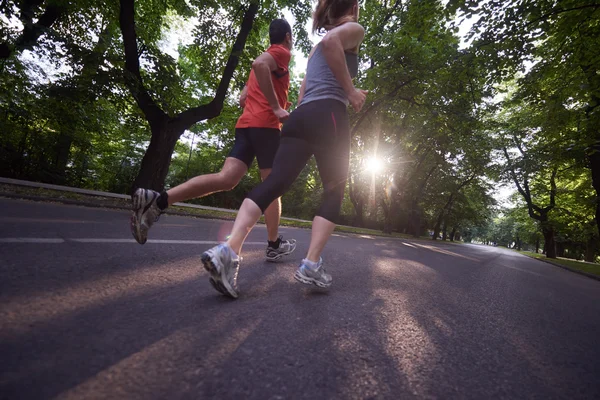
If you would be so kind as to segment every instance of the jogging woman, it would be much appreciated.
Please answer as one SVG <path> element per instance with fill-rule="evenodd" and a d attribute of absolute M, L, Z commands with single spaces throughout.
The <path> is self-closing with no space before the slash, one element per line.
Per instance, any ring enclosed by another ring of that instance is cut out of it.
<path fill-rule="evenodd" d="M 302 261 L 294 276 L 299 282 L 328 288 L 332 282 L 331 276 L 325 272 L 321 253 L 333 230 L 340 211 L 349 167 L 350 133 L 347 109 L 348 103 L 359 113 L 364 103 L 367 92 L 355 88 L 352 82 L 358 71 L 358 48 L 364 36 L 364 28 L 358 24 L 359 6 L 357 0 L 320 0 L 313 16 L 313 32 L 326 32 L 321 42 L 313 48 L 309 56 L 305 78 L 301 86 L 299 97 L 299 107 L 293 111 L 282 129 L 282 139 L 273 164 L 273 171 L 266 180 L 249 193 L 241 206 L 228 241 L 203 253 L 201 258 L 204 266 L 211 275 L 210 280 L 214 287 L 223 294 L 234 298 L 238 298 L 237 277 L 240 261 L 239 256 L 244 240 L 271 202 L 285 193 L 296 179 L 312 155 L 316 158 L 318 170 L 324 187 L 322 203 L 313 221 L 311 240 L 307 256 Z"/>

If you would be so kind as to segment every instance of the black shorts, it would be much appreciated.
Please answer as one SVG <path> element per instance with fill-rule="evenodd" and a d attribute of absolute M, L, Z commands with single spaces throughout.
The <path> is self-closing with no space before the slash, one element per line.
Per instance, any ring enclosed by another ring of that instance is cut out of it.
<path fill-rule="evenodd" d="M 255 157 L 256 157 L 259 169 L 268 169 L 272 168 L 275 155 L 279 146 L 281 133 L 279 129 L 271 128 L 236 128 L 235 133 L 235 143 L 228 156 L 238 159 L 245 163 L 249 169 Z"/>

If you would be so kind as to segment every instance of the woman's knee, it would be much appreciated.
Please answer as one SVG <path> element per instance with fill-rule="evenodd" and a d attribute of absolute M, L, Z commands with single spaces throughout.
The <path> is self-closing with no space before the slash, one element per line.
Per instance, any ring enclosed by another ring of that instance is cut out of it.
<path fill-rule="evenodd" d="M 345 185 L 337 185 L 332 187 L 326 188 L 323 193 L 322 203 L 317 213 L 317 215 L 322 217 L 332 222 L 336 223 L 338 219 L 341 210 L 341 206 L 343 201 L 344 189 Z"/>
<path fill-rule="evenodd" d="M 258 185 L 255 189 L 251 191 L 247 197 L 253 200 L 260 207 L 263 212 L 272 202 L 283 195 L 287 190 L 291 184 L 282 174 L 271 173 L 264 182 Z"/>

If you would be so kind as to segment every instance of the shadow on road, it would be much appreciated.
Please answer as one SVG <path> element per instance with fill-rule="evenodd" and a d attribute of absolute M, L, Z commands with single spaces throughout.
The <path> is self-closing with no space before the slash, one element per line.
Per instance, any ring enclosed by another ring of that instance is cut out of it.
<path fill-rule="evenodd" d="M 559 397 L 569 393 L 598 394 L 594 361 L 600 354 L 591 337 L 598 337 L 598 324 L 589 321 L 596 309 L 580 310 L 579 316 L 568 311 L 585 300 L 586 293 L 567 298 L 538 285 L 538 277 L 502 267 L 502 254 L 493 251 L 404 245 L 398 241 L 370 241 L 342 238 L 326 253 L 335 285 L 326 292 L 305 287 L 292 280 L 296 260 L 274 264 L 264 263 L 262 250 L 247 251 L 239 280 L 243 295 L 236 302 L 217 295 L 210 287 L 196 260 L 198 249 L 165 248 L 140 255 L 127 249 L 115 254 L 103 254 L 100 246 L 78 247 L 85 250 L 71 259 L 59 253 L 50 271 L 41 264 L 24 272 L 10 271 L 15 280 L 3 285 L 1 314 L 9 317 L 10 323 L 0 329 L 0 392 L 3 398 L 216 398 L 287 399 L 457 397 Z M 567 330 L 588 332 L 576 342 L 563 340 Z M 548 345 L 562 343 L 563 349 Z M 306 250 L 301 246 L 297 259 Z"/>

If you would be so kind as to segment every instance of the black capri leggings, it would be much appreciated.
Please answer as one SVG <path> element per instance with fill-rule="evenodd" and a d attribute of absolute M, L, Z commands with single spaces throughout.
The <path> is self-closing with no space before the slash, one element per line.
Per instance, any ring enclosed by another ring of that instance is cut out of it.
<path fill-rule="evenodd" d="M 262 212 L 276 199 L 284 194 L 290 187 L 305 166 L 310 157 L 314 154 L 317 164 L 319 173 L 324 186 L 322 202 L 317 215 L 335 223 L 338 218 L 343 198 L 349 165 L 350 141 L 350 134 L 348 117 L 346 105 L 338 100 L 327 99 L 313 101 L 302 105 L 293 111 L 283 127 L 280 144 L 274 159 L 272 171 L 266 180 L 249 193 L 247 197 L 255 202 L 260 208 Z"/>

